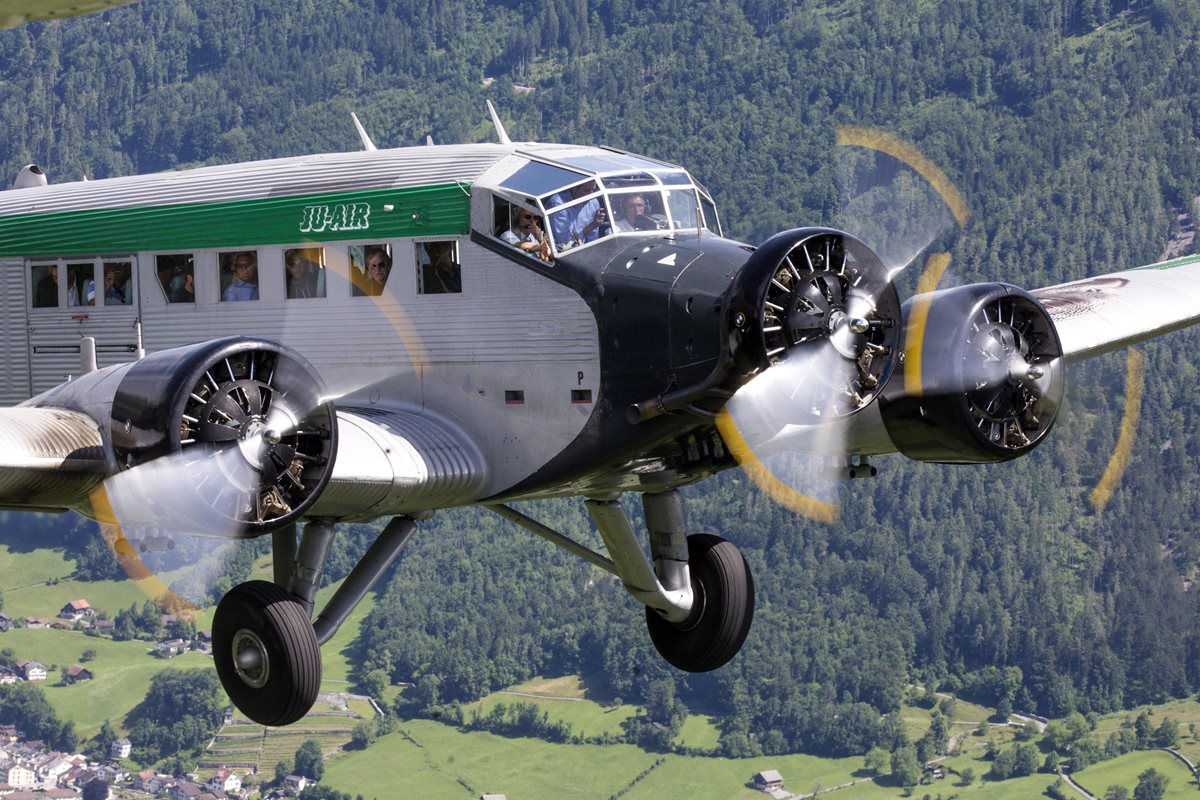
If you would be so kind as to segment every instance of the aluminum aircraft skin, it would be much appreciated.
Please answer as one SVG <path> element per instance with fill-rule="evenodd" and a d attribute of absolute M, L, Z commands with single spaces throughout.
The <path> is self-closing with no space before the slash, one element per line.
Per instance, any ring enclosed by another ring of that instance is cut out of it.
<path fill-rule="evenodd" d="M 689 534 L 680 487 L 728 468 L 798 451 L 857 470 L 872 455 L 896 451 L 925 462 L 992 463 L 1029 453 L 1052 428 L 1068 363 L 1193 324 L 1200 315 L 1200 258 L 1186 258 L 1030 292 L 1000 282 L 963 286 L 899 300 L 889 272 L 867 246 L 847 232 L 814 227 L 782 231 L 757 247 L 724 238 L 712 196 L 681 167 L 610 148 L 510 141 L 497 122 L 500 143 L 377 149 L 363 133 L 364 150 L 77 183 L 48 184 L 37 167 L 26 168 L 0 201 L 0 402 L 0 507 L 73 511 L 115 526 L 142 545 L 175 532 L 230 538 L 272 536 L 274 580 L 242 583 L 224 596 L 214 616 L 214 660 L 224 687 L 240 710 L 263 724 L 284 725 L 303 717 L 317 696 L 321 648 L 428 516 L 440 508 L 483 505 L 615 575 L 646 608 L 647 630 L 659 654 L 684 671 L 714 670 L 738 653 L 754 616 L 753 578 L 735 545 L 711 534 Z M 368 553 L 314 618 L 313 598 L 337 522 L 390 519 Z M 512 500 L 582 497 L 608 551 L 599 554 L 513 509 Z M 626 491 L 642 495 L 647 531 L 636 532 L 618 499 Z"/>

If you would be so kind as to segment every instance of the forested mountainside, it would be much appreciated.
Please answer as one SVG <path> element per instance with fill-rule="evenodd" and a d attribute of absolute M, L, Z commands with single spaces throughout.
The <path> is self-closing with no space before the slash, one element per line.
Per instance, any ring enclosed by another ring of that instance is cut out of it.
<path fill-rule="evenodd" d="M 1200 12 L 1187 0 L 978 0 L 970 2 L 719 0 L 410 0 L 328 3 L 288 0 L 146 0 L 103 15 L 0 31 L 0 175 L 36 160 L 56 181 L 359 147 L 347 112 L 355 110 L 380 146 L 491 139 L 483 99 L 492 98 L 514 139 L 608 144 L 686 165 L 714 194 L 727 232 L 752 243 L 795 225 L 866 223 L 868 239 L 889 226 L 917 225 L 895 201 L 873 218 L 845 213 L 854 192 L 837 126 L 868 126 L 906 138 L 943 169 L 964 195 L 972 220 L 940 241 L 953 254 L 950 281 L 1001 279 L 1033 287 L 1154 261 L 1200 193 Z M 884 458 L 881 477 L 845 486 L 837 524 L 812 523 L 774 504 L 737 472 L 689 489 L 691 522 L 737 541 L 754 568 L 760 611 L 743 655 L 715 674 L 689 677 L 661 665 L 644 634 L 642 616 L 614 582 L 484 512 L 443 512 L 422 528 L 383 592 L 359 643 L 364 675 L 416 683 L 408 708 L 425 714 L 537 673 L 582 672 L 596 688 L 661 707 L 679 699 L 724 717 L 726 750 L 857 752 L 891 734 L 877 722 L 911 681 L 948 685 L 977 699 L 1050 714 L 1118 708 L 1200 690 L 1200 538 L 1194 524 L 1199 499 L 1200 405 L 1195 394 L 1200 336 L 1184 332 L 1144 346 L 1144 390 L 1136 444 L 1113 500 L 1099 512 L 1088 501 L 1113 451 L 1126 401 L 1126 360 L 1110 355 L 1072 371 L 1066 408 L 1049 443 L 1021 462 L 991 467 L 944 467 Z M 581 504 L 563 501 L 533 508 L 546 522 L 588 538 Z M 356 546 L 369 534 L 357 528 L 344 539 Z"/>

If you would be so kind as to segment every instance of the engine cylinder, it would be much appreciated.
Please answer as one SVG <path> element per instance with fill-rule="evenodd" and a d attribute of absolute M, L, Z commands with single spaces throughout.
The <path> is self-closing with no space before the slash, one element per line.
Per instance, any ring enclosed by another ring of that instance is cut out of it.
<path fill-rule="evenodd" d="M 915 460 L 946 463 L 988 463 L 1005 461 L 1028 453 L 1044 439 L 1057 416 L 1065 386 L 1062 350 L 1056 329 L 1044 308 L 1030 293 L 1003 283 L 970 285 L 919 295 L 904 303 L 903 361 L 880 398 L 882 417 L 889 436 L 898 451 Z"/>

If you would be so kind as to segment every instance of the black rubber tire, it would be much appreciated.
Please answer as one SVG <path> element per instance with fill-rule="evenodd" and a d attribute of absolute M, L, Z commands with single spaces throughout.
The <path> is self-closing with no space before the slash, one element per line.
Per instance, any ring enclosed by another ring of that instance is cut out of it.
<path fill-rule="evenodd" d="M 303 607 L 290 593 L 273 583 L 265 581 L 249 581 L 237 585 L 226 594 L 217 607 L 213 623 L 213 654 L 217 673 L 226 692 L 236 707 L 254 721 L 268 726 L 285 726 L 302 718 L 315 702 L 319 689 L 322 670 L 320 650 L 313 628 Z M 251 637 L 257 638 L 266 654 L 265 671 L 255 671 L 253 681 L 239 673 L 235 660 L 235 643 L 245 644 Z"/>
<path fill-rule="evenodd" d="M 650 637 L 659 654 L 676 668 L 690 672 L 707 672 L 721 667 L 739 652 L 751 628 L 754 609 L 754 591 L 751 571 L 739 551 L 732 543 L 712 534 L 688 535 L 689 565 L 695 603 L 689 618 L 680 623 L 669 622 L 652 608 L 646 607 L 647 625 Z"/>

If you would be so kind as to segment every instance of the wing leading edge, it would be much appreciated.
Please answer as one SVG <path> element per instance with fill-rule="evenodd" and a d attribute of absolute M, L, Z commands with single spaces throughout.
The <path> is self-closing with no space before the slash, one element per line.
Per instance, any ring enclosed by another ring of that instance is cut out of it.
<path fill-rule="evenodd" d="M 1046 308 L 1056 326 L 1067 362 L 1076 362 L 1135 344 L 1150 338 L 1187 327 L 1200 321 L 1200 255 L 1192 255 L 1125 271 L 1039 289 L 1031 292 Z"/>

